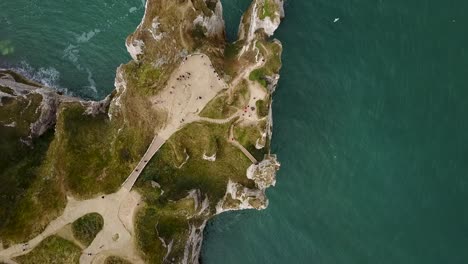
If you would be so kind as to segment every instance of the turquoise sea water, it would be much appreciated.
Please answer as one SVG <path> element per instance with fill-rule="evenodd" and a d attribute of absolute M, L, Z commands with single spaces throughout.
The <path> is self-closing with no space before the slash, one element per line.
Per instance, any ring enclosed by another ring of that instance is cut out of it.
<path fill-rule="evenodd" d="M 439 1 L 433 0 L 334 0 L 288 0 L 286 6 L 287 16 L 276 35 L 284 44 L 284 60 L 281 79 L 274 101 L 274 131 L 273 150 L 283 162 L 276 187 L 268 191 L 271 206 L 265 211 L 243 211 L 224 214 L 209 223 L 202 252 L 202 261 L 209 264 L 268 263 L 322 263 L 326 264 L 397 263 L 468 263 L 468 64 L 466 22 L 468 2 L 460 0 Z M 12 64 L 24 61 L 36 69 L 54 67 L 60 74 L 58 85 L 80 95 L 99 99 L 111 90 L 116 66 L 128 60 L 123 41 L 139 22 L 143 11 L 141 1 L 94 1 L 84 6 L 72 2 L 16 0 L 0 2 L 0 39 L 11 40 L 15 53 L 0 58 Z M 235 36 L 237 21 L 248 0 L 223 0 L 230 39 Z M 77 67 L 66 55 L 66 47 L 79 43 L 78 63 L 92 72 L 97 92 L 90 90 L 87 71 L 76 71 Z M 83 44 L 77 39 L 97 28 L 102 31 Z M 105 30 L 108 21 L 116 21 Z"/>
<path fill-rule="evenodd" d="M 45 0 L 5 0 L 0 2 L 0 66 L 11 65 L 24 70 L 35 79 L 82 97 L 93 99 L 103 98 L 113 90 L 115 70 L 119 64 L 127 62 L 130 58 L 125 47 L 125 39 L 137 26 L 140 22 L 144 12 L 144 0 L 130 0 L 120 1 L 108 0 L 86 1 L 65 0 L 61 1 Z M 13 47 L 14 51 L 2 56 L 2 42 L 7 46 Z"/>

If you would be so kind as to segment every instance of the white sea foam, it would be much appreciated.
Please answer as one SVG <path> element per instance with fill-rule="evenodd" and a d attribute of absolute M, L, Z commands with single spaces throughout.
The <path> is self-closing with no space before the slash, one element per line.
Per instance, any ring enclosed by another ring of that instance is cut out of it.
<path fill-rule="evenodd" d="M 53 67 L 41 67 L 37 69 L 34 68 L 25 61 L 22 61 L 17 68 L 13 68 L 21 74 L 30 79 L 37 82 L 49 87 L 66 92 L 67 90 L 59 86 L 60 74 L 58 70 Z"/>
<path fill-rule="evenodd" d="M 69 46 L 63 51 L 64 53 L 65 54 L 61 57 L 64 58 L 65 58 L 74 63 L 75 63 L 78 61 L 79 57 L 79 50 L 78 46 L 72 45 L 74 44 L 69 44 Z"/>
<path fill-rule="evenodd" d="M 63 51 L 64 55 L 61 57 L 68 60 L 76 67 L 76 69 L 82 72 L 86 72 L 87 74 L 88 85 L 84 86 L 84 88 L 91 90 L 96 96 L 97 94 L 97 89 L 95 80 L 93 79 L 93 75 L 91 70 L 87 67 L 82 65 L 79 63 L 80 53 L 80 43 L 83 43 L 88 41 L 95 35 L 89 34 L 85 35 L 87 36 L 83 35 L 77 39 L 77 45 L 71 44 L 69 44 L 67 48 Z M 100 32 L 97 28 L 96 30 L 92 32 Z"/>
<path fill-rule="evenodd" d="M 91 89 L 96 95 L 97 93 L 96 84 L 93 78 L 92 72 L 87 68 L 86 67 L 86 71 L 88 75 L 88 76 L 87 80 L 88 78 L 89 85 L 85 87 Z"/>
<path fill-rule="evenodd" d="M 141 0 L 141 4 L 136 4 L 130 7 L 127 12 L 125 12 L 114 18 L 102 22 L 98 24 L 92 29 L 86 30 L 83 32 L 75 32 L 70 42 L 63 51 L 62 59 L 71 62 L 79 72 L 86 73 L 87 83 L 81 88 L 91 90 L 96 96 L 98 92 L 96 81 L 94 78 L 92 68 L 81 58 L 80 54 L 82 45 L 92 42 L 97 35 L 103 33 L 126 19 L 131 15 L 135 15 L 136 12 L 145 8 L 146 2 L 145 0 Z M 19 65 L 11 67 L 26 77 L 32 80 L 65 93 L 65 94 L 73 96 L 73 93 L 64 88 L 59 85 L 60 77 L 60 73 L 56 68 L 48 66 L 35 68 L 29 65 L 27 62 L 23 61 Z M 0 22 L 7 24 L 11 23 L 4 17 L 0 17 Z"/>
<path fill-rule="evenodd" d="M 88 32 L 85 32 L 78 36 L 77 37 L 76 39 L 77 43 L 84 43 L 88 42 L 95 36 L 102 31 L 99 29 L 95 29 Z"/>

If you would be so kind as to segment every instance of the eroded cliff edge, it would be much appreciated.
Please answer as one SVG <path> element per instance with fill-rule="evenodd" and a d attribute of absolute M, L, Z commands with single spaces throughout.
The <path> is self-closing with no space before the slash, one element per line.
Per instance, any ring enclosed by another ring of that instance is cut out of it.
<path fill-rule="evenodd" d="M 282 0 L 254 0 L 242 18 L 237 42 L 226 43 L 221 3 L 216 0 L 149 0 L 141 23 L 125 43 L 134 60 L 118 68 L 114 92 L 101 102 L 84 101 L 58 94 L 48 88 L 27 80 L 10 71 L 0 71 L 0 126 L 2 154 L 1 186 L 9 186 L 1 189 L 0 228 L 0 240 L 4 249 L 0 251 L 0 260 L 29 263 L 36 261 L 44 263 L 55 258 L 66 257 L 68 262 L 93 263 L 112 263 L 113 259 L 135 263 L 197 263 L 202 242 L 203 229 L 210 218 L 225 211 L 253 208 L 264 209 L 269 204 L 264 190 L 276 183 L 275 174 L 280 165 L 269 149 L 272 132 L 271 98 L 279 78 L 282 47 L 280 42 L 271 38 L 284 14 Z M 69 228 L 91 213 L 102 215 L 103 223 L 86 246 L 79 241 L 80 232 Z M 54 246 L 61 239 L 72 242 L 65 257 L 54 254 Z"/>

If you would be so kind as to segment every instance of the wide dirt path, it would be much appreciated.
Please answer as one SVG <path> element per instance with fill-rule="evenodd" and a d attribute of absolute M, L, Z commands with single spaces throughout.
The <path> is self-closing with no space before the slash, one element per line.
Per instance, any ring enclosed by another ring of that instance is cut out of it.
<path fill-rule="evenodd" d="M 135 191 L 131 191 L 141 173 L 151 159 L 164 144 L 173 134 L 186 125 L 193 122 L 207 122 L 219 124 L 224 124 L 233 120 L 241 114 L 241 111 L 226 119 L 212 119 L 199 117 L 198 113 L 222 90 L 229 86 L 222 80 L 214 70 L 208 57 L 203 54 L 195 54 L 186 58 L 172 75 L 165 89 L 158 95 L 150 99 L 156 109 L 166 111 L 167 115 L 166 124 L 162 130 L 157 133 L 142 158 L 117 192 L 109 195 L 102 195 L 92 199 L 79 201 L 69 197 L 63 214 L 51 222 L 42 233 L 25 243 L 13 245 L 7 249 L 0 251 L 0 260 L 6 263 L 16 263 L 11 259 L 29 253 L 47 237 L 55 234 L 66 225 L 89 213 L 99 213 L 104 219 L 104 226 L 88 248 L 84 249 L 80 259 L 81 264 L 102 263 L 106 256 L 115 255 L 123 257 L 135 264 L 143 263 L 135 247 L 134 234 L 134 224 L 133 217 L 141 199 L 140 195 Z M 236 140 L 231 140 L 253 163 L 257 163 L 256 159 L 240 144 Z M 250 70 L 261 65 L 260 62 L 245 70 L 239 78 L 245 77 Z M 239 80 L 235 80 L 230 85 L 236 85 Z"/>

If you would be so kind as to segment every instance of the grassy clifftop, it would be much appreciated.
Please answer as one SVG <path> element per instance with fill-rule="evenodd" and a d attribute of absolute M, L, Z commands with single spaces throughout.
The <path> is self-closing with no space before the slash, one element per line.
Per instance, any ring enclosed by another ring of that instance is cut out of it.
<path fill-rule="evenodd" d="M 134 60 L 118 68 L 116 79 L 116 90 L 101 102 L 84 101 L 55 94 L 15 74 L 0 73 L 0 218 L 0 241 L 6 249 L 14 243 L 26 241 L 39 233 L 64 210 L 68 195 L 78 201 L 116 192 L 141 160 L 153 138 L 168 125 L 169 109 L 155 107 L 158 96 L 167 88 L 174 70 L 182 64 L 187 55 L 198 53 L 208 56 L 213 68 L 209 69 L 210 74 L 216 73 L 215 80 L 223 83 L 223 90 L 194 114 L 199 119 L 176 130 L 150 160 L 138 179 L 134 189 L 140 193 L 142 200 L 134 217 L 134 240 L 141 258 L 149 263 L 196 262 L 200 250 L 204 226 L 211 217 L 224 211 L 250 208 L 261 209 L 266 208 L 265 188 L 255 176 L 260 175 L 271 185 L 277 165 L 270 166 L 269 141 L 271 99 L 281 65 L 281 43 L 269 39 L 272 29 L 265 26 L 265 19 L 277 21 L 280 15 L 278 0 L 255 0 L 243 17 L 238 42 L 226 43 L 220 2 L 216 0 L 167 0 L 149 1 L 141 24 L 127 40 L 126 44 Z M 21 263 L 74 263 L 82 252 L 73 245 L 52 235 L 31 252 L 16 259 Z M 107 220 L 95 215 L 88 215 L 74 223 L 77 238 L 85 245 L 89 245 Z M 126 263 L 126 258 L 108 256 L 105 263 Z M 16 96 L 21 89 L 22 96 Z"/>
<path fill-rule="evenodd" d="M 195 123 L 188 126 L 173 136 L 153 158 L 138 182 L 138 186 L 143 194 L 147 206 L 140 211 L 137 223 L 137 234 L 141 248 L 149 263 L 158 263 L 166 251 L 159 237 L 168 243 L 172 240 L 173 246 L 168 259 L 174 258 L 179 260 L 184 254 L 184 249 L 188 239 L 191 224 L 198 226 L 216 213 L 216 205 L 224 196 L 229 179 L 239 182 L 247 186 L 253 187 L 253 182 L 245 177 L 245 173 L 250 164 L 249 160 L 236 148 L 228 142 L 229 128 L 231 124 L 220 125 L 203 123 Z M 206 211 L 200 212 L 201 205 L 196 205 L 193 198 L 185 198 L 194 190 L 198 191 L 197 198 L 199 203 L 206 199 Z M 203 155 L 211 155 L 216 154 L 216 162 L 203 159 Z M 156 182 L 161 188 L 155 187 Z"/>
<path fill-rule="evenodd" d="M 0 113 L 0 220 L 0 239 L 5 247 L 12 242 L 19 241 L 32 236 L 55 216 L 64 206 L 64 196 L 60 189 L 60 183 L 48 175 L 48 165 L 46 161 L 50 145 L 54 137 L 54 131 L 48 131 L 41 135 L 33 135 L 31 128 L 39 119 L 42 113 L 42 104 L 45 99 L 46 95 L 35 90 L 40 88 L 36 86 L 29 86 L 30 83 L 18 74 L 14 74 L 10 71 L 1 71 L 1 80 L 9 79 L 32 88 L 30 92 L 20 93 L 13 88 L 9 87 L 5 84 L 0 85 L 1 96 Z"/>
<path fill-rule="evenodd" d="M 56 136 L 52 146 L 55 151 L 54 155 L 59 158 L 54 159 L 53 172 L 58 178 L 62 178 L 68 190 L 78 197 L 89 197 L 101 193 L 110 193 L 115 192 L 122 182 L 126 178 L 145 151 L 152 138 L 149 131 L 139 131 L 109 120 L 108 115 L 104 113 L 100 113 L 93 116 L 85 113 L 86 109 L 80 103 L 69 103 L 61 107 L 56 128 Z"/>
<path fill-rule="evenodd" d="M 80 248 L 71 242 L 56 236 L 51 236 L 45 240 L 37 247 L 31 252 L 25 255 L 19 257 L 15 259 L 18 263 L 23 264 L 50 263 L 68 263 L 72 264 L 79 263 L 79 258 L 81 254 Z"/>

